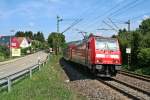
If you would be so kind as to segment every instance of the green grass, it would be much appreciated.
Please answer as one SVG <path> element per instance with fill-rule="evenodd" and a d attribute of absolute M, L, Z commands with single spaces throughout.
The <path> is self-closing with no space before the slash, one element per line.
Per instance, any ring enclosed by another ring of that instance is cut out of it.
<path fill-rule="evenodd" d="M 7 90 L 1 90 L 0 93 L 0 100 L 74 100 L 79 99 L 80 96 L 79 96 L 71 90 L 67 88 L 67 87 L 64 83 L 64 81 L 62 77 L 62 70 L 60 67 L 59 62 L 58 62 L 60 57 L 56 56 L 53 56 L 49 61 L 47 65 L 43 67 L 41 71 L 38 71 L 34 73 L 31 79 L 27 75 L 25 79 L 23 79 L 12 86 L 12 88 L 11 92 L 8 93 Z"/>
<path fill-rule="evenodd" d="M 122 69 L 125 70 L 134 72 L 135 73 L 142 75 L 150 75 L 150 66 L 145 67 L 141 68 L 138 68 L 136 67 L 130 66 L 133 67 L 132 69 L 133 70 L 129 70 L 128 67 L 128 65 L 122 65 Z M 137 69 L 133 69 L 134 68 L 135 68 Z"/>
<path fill-rule="evenodd" d="M 143 75 L 150 75 L 150 67 L 145 67 L 143 68 L 137 69 L 136 68 L 135 73 Z"/>

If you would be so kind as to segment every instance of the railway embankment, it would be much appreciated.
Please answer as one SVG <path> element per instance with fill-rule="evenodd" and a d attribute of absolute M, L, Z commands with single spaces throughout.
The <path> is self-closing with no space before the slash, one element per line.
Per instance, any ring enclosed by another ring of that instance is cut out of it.
<path fill-rule="evenodd" d="M 42 66 L 40 71 L 34 71 L 32 78 L 25 78 L 30 76 L 28 74 L 24 76 L 25 77 L 18 81 L 13 84 L 11 92 L 7 92 L 7 90 L 5 89 L 0 88 L 0 99 L 3 100 L 76 100 L 81 98 L 83 97 L 75 94 L 72 90 L 68 88 L 65 81 L 67 78 L 64 73 L 59 64 L 59 57 L 55 56 L 51 56 L 47 64 L 44 66 Z"/>

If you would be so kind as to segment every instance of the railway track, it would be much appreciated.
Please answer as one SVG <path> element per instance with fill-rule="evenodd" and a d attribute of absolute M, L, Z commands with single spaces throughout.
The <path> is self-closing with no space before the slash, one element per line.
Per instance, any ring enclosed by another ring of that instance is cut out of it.
<path fill-rule="evenodd" d="M 139 88 L 133 86 L 121 81 L 114 78 L 109 79 L 111 80 L 106 80 L 98 79 L 99 81 L 115 90 L 121 93 L 131 99 L 136 100 L 150 100 L 150 93 L 147 91 L 145 91 Z"/>
<path fill-rule="evenodd" d="M 128 71 L 124 71 L 122 70 L 117 73 L 121 74 L 131 77 L 145 81 L 150 82 L 150 76 L 142 75 L 136 74 Z"/>
<path fill-rule="evenodd" d="M 102 94 L 107 98 L 114 98 L 112 97 L 121 98 L 126 98 L 125 100 L 129 98 L 129 99 L 138 100 L 150 100 L 150 91 L 146 91 L 146 89 L 141 88 L 142 86 L 135 85 L 125 80 L 118 79 L 115 77 L 111 78 L 107 78 L 107 80 L 102 78 L 102 79 L 98 77 L 92 77 L 90 76 L 92 75 L 87 72 L 84 73 L 82 69 L 82 68 L 78 67 L 80 68 L 76 67 L 81 65 L 76 65 L 72 70 L 69 69 L 72 67 L 67 67 L 69 71 L 67 72 L 71 73 L 69 72 L 71 71 L 72 76 L 78 78 L 72 78 L 74 81 L 72 85 L 74 86 L 75 84 L 75 88 L 79 88 L 78 92 L 79 91 L 85 95 L 86 94 L 88 98 L 99 98 L 104 97 L 100 94 Z M 83 75 L 73 74 L 74 73 L 78 73 L 73 70 L 77 70 L 79 74 L 80 73 Z M 85 81 L 81 81 L 83 80 L 88 78 L 90 80 Z M 95 84 L 93 86 L 90 84 L 91 82 Z M 96 84 L 95 81 L 93 80 L 97 80 Z M 80 81 L 75 81 L 77 80 L 82 80 Z M 93 92 L 89 92 L 93 90 Z M 69 75 L 68 73 L 69 77 L 70 77 L 70 74 Z M 86 77 L 86 78 L 84 77 L 85 75 Z M 132 77 L 131 80 L 133 79 Z M 105 90 L 104 88 L 105 85 Z M 125 74 L 124 76 L 126 76 Z M 148 88 L 147 90 L 149 90 Z M 73 65 L 74 67 L 74 64 Z M 101 87 L 98 87 L 99 86 Z"/>

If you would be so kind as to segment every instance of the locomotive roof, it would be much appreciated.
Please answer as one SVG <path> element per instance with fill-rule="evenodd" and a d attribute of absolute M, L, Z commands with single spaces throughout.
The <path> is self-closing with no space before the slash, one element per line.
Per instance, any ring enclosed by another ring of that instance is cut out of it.
<path fill-rule="evenodd" d="M 115 39 L 117 38 L 106 37 L 95 35 L 90 35 L 89 38 L 92 37 L 98 38 L 101 39 Z"/>
<path fill-rule="evenodd" d="M 67 43 L 68 45 L 77 44 L 81 43 L 82 41 L 83 40 L 80 40 L 76 41 L 72 41 Z"/>
<path fill-rule="evenodd" d="M 89 39 L 91 37 L 95 37 L 97 39 L 108 39 L 113 40 L 111 39 L 116 40 L 116 38 L 107 37 L 99 36 L 91 34 L 91 35 L 88 36 L 90 37 L 86 38 Z M 81 43 L 81 42 L 87 39 L 82 39 L 82 40 L 73 41 L 66 43 L 69 45 L 76 45 Z"/>

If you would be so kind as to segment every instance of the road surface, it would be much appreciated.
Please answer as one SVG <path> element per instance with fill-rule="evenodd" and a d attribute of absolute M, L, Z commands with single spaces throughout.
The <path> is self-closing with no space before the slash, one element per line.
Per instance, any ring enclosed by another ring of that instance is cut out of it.
<path fill-rule="evenodd" d="M 41 51 L 30 55 L 24 56 L 26 57 L 19 58 L 19 59 L 8 62 L 6 64 L 2 63 L 4 64 L 0 64 L 0 79 L 4 77 L 20 71 L 24 69 L 28 68 L 34 65 L 38 64 L 38 60 L 39 58 L 41 62 L 45 60 L 46 60 L 48 54 L 43 52 L 44 51 Z"/>

